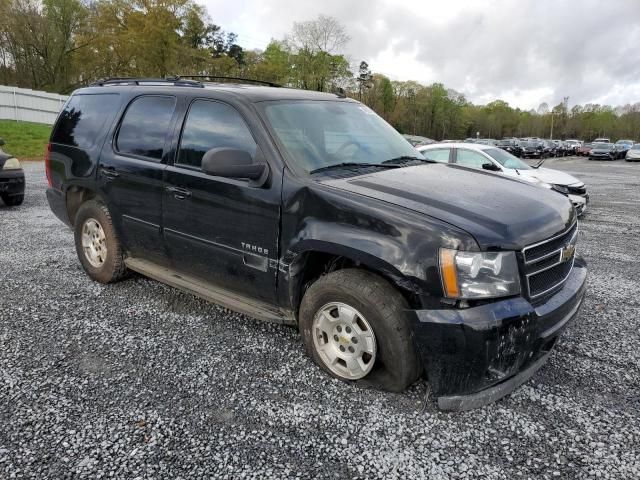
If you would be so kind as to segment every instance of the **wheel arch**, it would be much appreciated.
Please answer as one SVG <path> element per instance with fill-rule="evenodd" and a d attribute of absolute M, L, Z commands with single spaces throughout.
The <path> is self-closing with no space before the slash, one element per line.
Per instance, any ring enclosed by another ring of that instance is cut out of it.
<path fill-rule="evenodd" d="M 419 301 L 416 296 L 419 292 L 415 283 L 405 277 L 398 268 L 381 258 L 374 255 L 345 245 L 328 242 L 315 242 L 305 248 L 295 252 L 290 252 L 289 271 L 289 301 L 297 318 L 301 301 L 306 291 L 314 282 L 327 273 L 346 268 L 360 268 L 378 275 L 386 280 L 401 293 L 411 307 L 419 307 Z"/>
<path fill-rule="evenodd" d="M 98 199 L 104 203 L 106 203 L 104 199 L 96 190 L 85 186 L 77 185 L 70 185 L 65 192 L 67 214 L 71 226 L 75 226 L 75 220 L 78 212 L 81 206 L 88 201 L 94 199 Z"/>

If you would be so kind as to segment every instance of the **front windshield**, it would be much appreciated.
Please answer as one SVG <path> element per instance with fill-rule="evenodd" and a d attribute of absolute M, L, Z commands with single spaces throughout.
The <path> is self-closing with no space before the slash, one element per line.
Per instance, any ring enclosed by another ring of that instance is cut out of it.
<path fill-rule="evenodd" d="M 602 150 L 609 150 L 613 148 L 613 144 L 607 143 L 598 143 L 598 144 L 594 146 L 594 148 Z"/>
<path fill-rule="evenodd" d="M 354 163 L 377 164 L 400 157 L 409 157 L 422 158 L 419 152 L 412 147 L 405 138 L 368 107 L 355 102 L 333 101 L 279 101 L 267 103 L 264 110 L 267 118 L 273 129 L 288 158 L 298 166 L 309 172 L 340 163 Z"/>
<path fill-rule="evenodd" d="M 616 142 L 616 145 L 631 145 L 633 142 L 626 140 L 620 140 Z"/>
<path fill-rule="evenodd" d="M 639 144 L 635 144 L 630 148 L 633 150 L 640 150 L 640 143 Z"/>
<path fill-rule="evenodd" d="M 510 169 L 526 170 L 533 169 L 529 165 L 504 150 L 495 148 L 494 148 L 484 150 L 484 152 L 490 156 L 499 163 L 505 168 Z"/>

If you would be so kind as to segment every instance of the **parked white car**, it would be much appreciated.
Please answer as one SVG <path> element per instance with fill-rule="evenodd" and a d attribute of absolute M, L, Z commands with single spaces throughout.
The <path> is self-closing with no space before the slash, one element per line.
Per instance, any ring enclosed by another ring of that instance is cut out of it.
<path fill-rule="evenodd" d="M 579 216 L 583 214 L 588 206 L 589 198 L 585 184 L 569 174 L 556 170 L 540 167 L 532 167 L 520 159 L 501 149 L 490 145 L 486 145 L 463 143 L 449 143 L 422 146 L 417 148 L 425 158 L 443 163 L 452 163 L 467 167 L 491 171 L 539 184 L 540 186 L 553 189 L 569 197 L 576 209 Z"/>

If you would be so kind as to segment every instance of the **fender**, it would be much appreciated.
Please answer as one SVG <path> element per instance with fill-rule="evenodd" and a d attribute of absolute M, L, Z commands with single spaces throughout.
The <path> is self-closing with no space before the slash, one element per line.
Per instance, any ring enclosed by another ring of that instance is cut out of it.
<path fill-rule="evenodd" d="M 477 248 L 475 241 L 469 234 L 451 225 L 394 204 L 345 191 L 315 182 L 309 185 L 287 175 L 283 187 L 282 229 L 281 233 L 278 287 L 279 304 L 296 312 L 300 298 L 299 280 L 305 267 L 304 260 L 309 252 L 322 253 L 343 257 L 377 272 L 404 291 L 422 297 L 442 298 L 442 293 L 437 254 L 441 246 Z"/>

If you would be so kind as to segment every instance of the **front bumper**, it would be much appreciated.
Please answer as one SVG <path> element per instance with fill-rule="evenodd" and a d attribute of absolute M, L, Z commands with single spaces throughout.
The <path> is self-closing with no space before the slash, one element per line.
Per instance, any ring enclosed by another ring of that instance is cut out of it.
<path fill-rule="evenodd" d="M 25 177 L 23 169 L 12 169 L 10 170 L 0 170 L 0 194 L 10 196 L 20 195 L 24 194 L 25 188 Z"/>
<path fill-rule="evenodd" d="M 613 160 L 616 158 L 615 155 L 595 153 L 589 153 L 588 157 L 590 158 L 588 159 L 607 160 Z"/>
<path fill-rule="evenodd" d="M 556 341 L 569 322 L 576 316 L 582 303 L 586 287 L 587 268 L 583 261 L 576 258 L 573 270 L 560 291 L 541 304 L 534 306 L 523 297 L 512 298 L 465 309 L 427 310 L 414 311 L 413 332 L 433 393 L 438 399 L 438 405 L 441 410 L 460 411 L 480 407 L 505 396 L 527 380 L 543 365 Z"/>

